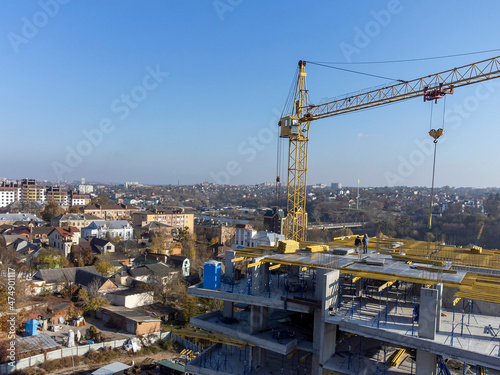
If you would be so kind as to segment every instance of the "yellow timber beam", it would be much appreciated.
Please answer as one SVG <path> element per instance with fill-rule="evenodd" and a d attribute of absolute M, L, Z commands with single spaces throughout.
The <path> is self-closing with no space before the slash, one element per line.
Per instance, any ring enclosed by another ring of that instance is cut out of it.
<path fill-rule="evenodd" d="M 291 359 L 293 356 L 299 352 L 299 349 L 296 349 L 294 350 L 287 355 L 287 359 Z"/>
<path fill-rule="evenodd" d="M 267 262 L 262 261 L 259 261 L 257 262 L 256 262 L 248 264 L 248 268 L 259 266 Z"/>
<path fill-rule="evenodd" d="M 352 283 L 354 283 L 362 278 L 363 277 L 357 276 L 352 279 Z"/>
<path fill-rule="evenodd" d="M 235 258 L 231 260 L 231 262 L 235 262 L 242 261 L 248 259 L 245 257 L 237 257 L 239 258 Z"/>
<path fill-rule="evenodd" d="M 270 266 L 269 269 L 271 271 L 277 269 L 279 269 L 281 266 L 281 264 L 277 264 L 277 265 Z"/>
<path fill-rule="evenodd" d="M 210 341 L 214 343 L 219 343 L 237 347 L 241 349 L 247 346 L 254 346 L 254 344 L 249 343 L 245 341 L 236 339 L 222 334 L 205 331 L 198 331 L 187 329 L 173 329 L 172 333 L 182 337 L 188 337 Z"/>
<path fill-rule="evenodd" d="M 394 279 L 394 280 L 389 281 L 385 283 L 381 286 L 378 289 L 379 293 L 380 292 L 385 289 L 389 287 L 394 284 L 394 283 L 398 281 L 398 279 Z"/>
<path fill-rule="evenodd" d="M 457 298 L 453 301 L 453 306 L 454 306 L 463 298 L 459 297 Z"/>

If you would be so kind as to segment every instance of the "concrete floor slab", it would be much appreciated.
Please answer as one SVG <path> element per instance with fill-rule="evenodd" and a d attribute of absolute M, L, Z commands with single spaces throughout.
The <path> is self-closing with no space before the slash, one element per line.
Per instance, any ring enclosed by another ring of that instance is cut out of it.
<path fill-rule="evenodd" d="M 355 299 L 353 304 L 352 299 L 344 298 L 344 302 L 335 315 L 326 318 L 327 323 L 338 324 L 341 330 L 380 340 L 394 343 L 406 347 L 431 351 L 444 356 L 477 364 L 500 370 L 500 334 L 495 335 L 500 330 L 500 317 L 475 314 L 468 315 L 467 311 L 456 313 L 453 320 L 453 310 L 443 310 L 443 315 L 441 319 L 441 327 L 434 340 L 423 339 L 417 336 L 418 324 L 412 324 L 413 308 L 413 303 L 404 303 L 400 301 L 397 307 L 394 300 L 389 302 L 386 319 L 386 306 L 384 298 L 381 305 L 376 300 L 363 302 L 360 308 L 359 299 Z M 494 328 L 494 333 L 487 333 L 484 328 L 490 325 Z"/>

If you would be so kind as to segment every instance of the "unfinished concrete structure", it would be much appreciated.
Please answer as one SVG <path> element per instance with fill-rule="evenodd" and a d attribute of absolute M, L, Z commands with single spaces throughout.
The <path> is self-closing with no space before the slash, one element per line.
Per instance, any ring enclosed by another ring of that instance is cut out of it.
<path fill-rule="evenodd" d="M 340 244 L 321 252 L 306 251 L 307 243 L 294 253 L 278 253 L 276 248 L 262 247 L 226 252 L 225 268 L 220 289 L 206 289 L 202 282 L 188 289 L 189 295 L 224 300 L 223 310 L 203 314 L 191 319 L 192 326 L 247 342 L 238 348 L 220 343 L 214 345 L 189 363 L 185 370 L 197 374 L 434 374 L 449 371 L 458 374 L 472 374 L 487 369 L 490 375 L 500 370 L 500 302 L 500 271 L 493 268 L 473 266 L 450 261 L 438 260 L 434 250 L 433 256 L 411 257 L 389 247 L 381 249 L 377 240 L 377 246 L 367 254 L 353 254 Z"/>

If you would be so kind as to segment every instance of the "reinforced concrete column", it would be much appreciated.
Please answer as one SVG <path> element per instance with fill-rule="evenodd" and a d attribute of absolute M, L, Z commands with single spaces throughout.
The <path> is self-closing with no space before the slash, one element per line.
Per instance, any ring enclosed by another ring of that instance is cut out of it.
<path fill-rule="evenodd" d="M 225 269 L 224 276 L 229 280 L 234 280 L 234 275 L 235 277 L 234 271 L 235 269 L 234 264 L 231 260 L 235 258 L 235 251 L 231 250 L 227 250 L 225 253 Z"/>
<path fill-rule="evenodd" d="M 267 328 L 268 318 L 268 308 L 254 305 L 251 305 L 250 316 L 250 333 L 253 334 L 261 331 Z"/>
<path fill-rule="evenodd" d="M 255 266 L 250 268 L 251 276 L 252 274 L 252 295 L 258 294 L 262 293 L 267 292 L 267 289 L 269 281 L 269 263 L 264 264 Z M 263 258 L 254 258 L 254 263 L 259 261 Z"/>
<path fill-rule="evenodd" d="M 265 349 L 256 346 L 252 347 L 249 348 L 251 348 L 250 353 L 251 359 L 250 357 L 251 365 L 254 369 L 258 369 L 263 367 L 265 366 L 267 350 Z"/>
<path fill-rule="evenodd" d="M 229 301 L 224 301 L 223 304 L 223 317 L 230 318 L 234 317 L 233 316 L 234 310 L 234 303 Z"/>
<path fill-rule="evenodd" d="M 438 303 L 438 290 L 426 288 L 422 288 L 420 295 L 420 307 L 418 329 L 418 336 L 424 338 L 434 340 L 436 334 Z"/>
<path fill-rule="evenodd" d="M 327 273 L 326 270 L 322 269 L 317 271 L 317 290 L 320 290 L 322 294 L 321 299 L 321 308 L 315 309 L 314 314 L 313 345 L 312 370 L 313 375 L 323 375 L 323 365 L 335 354 L 336 344 L 336 338 L 338 326 L 333 324 L 325 323 L 325 320 L 328 315 L 330 310 L 330 306 L 336 308 L 339 295 L 339 276 L 340 274 L 338 270 L 334 270 Z"/>
<path fill-rule="evenodd" d="M 417 350 L 416 357 L 416 375 L 437 375 L 437 356 L 436 354 L 421 350 Z"/>
<path fill-rule="evenodd" d="M 440 283 L 436 285 L 436 288 L 438 292 L 437 301 L 437 307 L 436 326 L 436 332 L 440 332 L 441 318 L 442 305 L 443 295 L 443 285 L 444 284 Z"/>
<path fill-rule="evenodd" d="M 288 265 L 288 274 L 289 282 L 297 282 L 299 277 L 299 266 Z"/>

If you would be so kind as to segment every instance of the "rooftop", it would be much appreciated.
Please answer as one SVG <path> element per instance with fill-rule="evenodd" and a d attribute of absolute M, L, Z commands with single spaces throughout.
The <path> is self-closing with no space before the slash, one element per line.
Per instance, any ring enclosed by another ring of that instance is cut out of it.
<path fill-rule="evenodd" d="M 107 306 L 102 308 L 103 310 L 107 310 L 131 320 L 138 322 L 155 322 L 161 319 L 154 318 L 139 310 L 135 309 L 131 309 L 121 306 Z"/>

